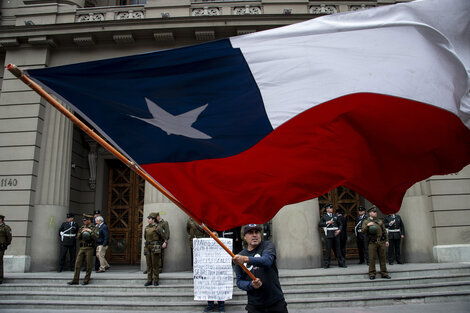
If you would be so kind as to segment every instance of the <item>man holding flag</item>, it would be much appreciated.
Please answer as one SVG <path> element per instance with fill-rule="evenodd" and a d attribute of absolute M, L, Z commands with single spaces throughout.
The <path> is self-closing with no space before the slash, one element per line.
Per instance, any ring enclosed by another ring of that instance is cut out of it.
<path fill-rule="evenodd" d="M 276 263 L 276 252 L 273 242 L 262 240 L 261 232 L 263 228 L 258 224 L 248 224 L 243 227 L 243 237 L 248 246 L 238 254 L 233 257 L 233 261 L 236 265 L 235 270 L 237 285 L 240 289 L 247 291 L 248 299 L 248 303 L 245 309 L 250 313 L 288 313 L 287 304 L 284 299 L 284 295 L 280 285 L 278 271 Z M 257 277 L 254 281 L 239 267 L 243 264 Z"/>

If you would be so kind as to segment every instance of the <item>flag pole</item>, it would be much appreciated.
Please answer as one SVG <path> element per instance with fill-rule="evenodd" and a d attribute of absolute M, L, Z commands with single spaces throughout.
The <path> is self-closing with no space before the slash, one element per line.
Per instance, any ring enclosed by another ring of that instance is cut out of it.
<path fill-rule="evenodd" d="M 130 160 L 97 134 L 54 98 L 26 75 L 15 64 L 8 64 L 6 67 L 10 72 L 37 93 L 87 134 L 136 173 L 143 178 L 164 195 L 190 217 L 213 239 L 229 254 L 233 257 L 235 256 L 231 250 L 218 238 L 211 231 L 206 225 L 193 216 L 183 204 L 167 191 L 157 182 L 150 176 L 146 173 L 135 163 Z M 239 266 L 249 275 L 251 279 L 255 280 L 256 278 L 243 264 Z"/>

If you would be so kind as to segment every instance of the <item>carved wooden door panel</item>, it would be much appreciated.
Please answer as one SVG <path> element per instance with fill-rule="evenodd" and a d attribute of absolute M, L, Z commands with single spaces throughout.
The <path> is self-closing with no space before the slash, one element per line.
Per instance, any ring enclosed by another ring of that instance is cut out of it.
<path fill-rule="evenodd" d="M 142 225 L 143 215 L 144 193 L 144 180 L 119 161 L 111 161 L 109 165 L 108 195 L 107 214 L 107 221 L 110 233 L 110 246 L 108 250 L 108 259 L 110 263 L 133 264 L 140 262 Z"/>
<path fill-rule="evenodd" d="M 346 255 L 346 259 L 358 258 L 358 254 L 355 233 L 354 235 L 355 219 L 358 214 L 358 209 L 360 205 L 360 195 L 357 193 L 343 186 L 341 186 L 332 190 L 328 193 L 320 197 L 319 196 L 320 216 L 325 213 L 324 205 L 328 203 L 332 203 L 335 213 L 340 207 L 343 211 L 347 222 L 347 236 Z"/>

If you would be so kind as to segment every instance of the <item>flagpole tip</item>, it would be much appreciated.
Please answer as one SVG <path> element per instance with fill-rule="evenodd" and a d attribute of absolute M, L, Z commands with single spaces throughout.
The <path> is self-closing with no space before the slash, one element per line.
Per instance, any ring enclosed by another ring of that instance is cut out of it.
<path fill-rule="evenodd" d="M 8 64 L 6 67 L 6 69 L 10 71 L 12 74 L 18 78 L 21 78 L 23 76 L 23 72 L 14 64 Z"/>

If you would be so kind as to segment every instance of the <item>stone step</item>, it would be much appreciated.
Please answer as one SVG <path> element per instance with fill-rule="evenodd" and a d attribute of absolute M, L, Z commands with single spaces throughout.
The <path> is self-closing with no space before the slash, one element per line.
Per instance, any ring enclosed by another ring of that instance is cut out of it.
<path fill-rule="evenodd" d="M 385 280 L 378 278 L 372 281 L 367 278 L 367 276 L 363 277 L 359 280 L 347 280 L 323 282 L 313 281 L 307 281 L 284 283 L 282 285 L 283 290 L 308 289 L 316 290 L 349 287 L 347 288 L 373 286 L 374 288 L 398 285 L 404 287 L 408 285 L 427 284 L 452 281 L 470 281 L 470 274 L 450 274 L 452 275 L 434 276 L 392 278 L 391 280 Z M 154 287 L 143 287 L 143 281 L 139 281 L 139 285 L 129 284 L 125 281 L 120 284 L 101 284 L 101 280 L 92 278 L 91 283 L 86 286 L 70 286 L 66 284 L 67 279 L 55 280 L 54 283 L 44 283 L 36 281 L 30 283 L 19 280 L 19 282 L 10 281 L 2 286 L 11 291 L 19 291 L 39 289 L 43 291 L 56 292 L 64 292 L 64 287 L 75 292 L 85 289 L 92 290 L 97 293 L 102 292 L 122 292 L 126 293 L 141 292 L 155 293 Z M 179 285 L 173 284 L 166 285 L 162 282 L 158 288 L 161 292 L 175 293 L 188 291 L 193 293 L 193 284 L 191 280 L 191 283 Z M 234 291 L 238 288 L 234 284 Z"/>
<path fill-rule="evenodd" d="M 470 263 L 448 264 L 432 264 L 408 264 L 401 266 L 397 265 L 388 267 L 393 279 L 386 280 L 379 277 L 371 282 L 368 278 L 366 265 L 353 265 L 347 268 L 314 269 L 302 270 L 280 270 L 281 283 L 290 309 L 299 309 L 335 307 L 343 306 L 347 307 L 387 305 L 406 302 L 433 302 L 467 301 L 470 297 Z M 32 309 L 56 312 L 61 311 L 70 311 L 82 307 L 85 298 L 88 308 L 95 307 L 112 311 L 152 311 L 156 312 L 175 311 L 202 311 L 206 301 L 194 302 L 192 272 L 162 273 L 160 287 L 143 287 L 147 276 L 138 271 L 128 272 L 119 270 L 99 274 L 93 273 L 90 286 L 70 286 L 66 284 L 72 277 L 72 272 L 22 273 L 6 273 L 4 283 L 0 287 L 1 309 L 13 311 L 17 309 L 25 310 Z M 234 286 L 233 299 L 227 302 L 227 309 L 242 310 L 246 304 L 246 293 Z"/>
<path fill-rule="evenodd" d="M 364 265 L 352 265 L 347 268 L 316 269 L 300 270 L 280 270 L 280 277 L 281 285 L 292 284 L 297 284 L 303 282 L 310 282 L 327 283 L 341 281 L 361 281 L 368 278 L 368 267 Z M 432 264 L 393 265 L 388 267 L 390 273 L 393 278 L 407 278 L 428 277 L 432 276 L 439 277 L 445 275 L 455 274 L 457 275 L 466 274 L 470 275 L 470 266 L 464 264 L 438 265 Z M 9 283 L 15 283 L 36 284 L 39 280 L 41 284 L 61 284 L 71 280 L 73 276 L 73 272 L 64 272 L 60 273 L 50 272 L 44 273 L 5 273 L 5 280 Z M 105 273 L 92 273 L 92 280 L 102 285 L 126 285 L 141 286 L 146 280 L 146 276 L 141 272 L 129 273 L 113 272 L 112 270 Z M 160 276 L 160 281 L 162 285 L 192 285 L 193 276 L 192 272 L 180 272 L 176 273 L 162 273 Z M 81 272 L 81 280 L 86 273 Z"/>
<path fill-rule="evenodd" d="M 310 299 L 287 299 L 289 310 L 313 308 L 344 307 L 373 306 L 388 305 L 399 303 L 416 303 L 467 301 L 470 295 L 470 291 L 466 290 L 465 291 L 449 292 L 415 293 L 400 294 L 388 293 L 385 298 L 382 294 L 380 297 L 362 296 L 354 296 L 349 298 L 339 297 L 334 297 Z M 115 301 L 111 302 L 93 301 L 86 299 L 86 306 L 121 312 L 134 311 L 151 311 L 156 312 L 179 311 L 192 311 L 196 312 L 201 311 L 205 306 L 205 302 L 197 302 L 193 301 L 172 303 L 173 302 L 159 301 L 155 298 L 154 301 L 141 303 L 137 301 Z M 64 311 L 71 310 L 83 307 L 84 303 L 83 297 L 81 300 L 32 300 L 28 299 L 14 300 L 2 300 L 2 309 L 7 309 L 12 310 L 16 309 L 57 310 Z M 227 311 L 232 310 L 243 310 L 247 300 L 228 300 L 226 304 Z"/>
<path fill-rule="evenodd" d="M 0 290 L 0 299 L 5 300 L 16 300 L 20 299 L 39 300 L 59 300 L 63 299 L 72 300 L 79 300 L 85 298 L 89 300 L 96 300 L 105 299 L 106 303 L 127 299 L 131 302 L 137 300 L 140 304 L 148 301 L 152 302 L 156 300 L 170 302 L 192 301 L 194 296 L 192 290 L 183 290 L 179 292 L 172 292 L 159 288 L 151 287 L 142 290 L 125 293 L 108 290 L 104 288 L 101 290 L 89 290 L 85 287 L 80 288 L 66 288 L 61 291 L 50 292 L 39 289 L 31 291 L 9 291 Z M 415 293 L 439 292 L 452 291 L 470 291 L 470 280 L 468 281 L 459 281 L 401 286 L 397 285 L 393 286 L 385 286 L 381 288 L 377 288 L 377 286 L 359 287 L 325 288 L 320 290 L 308 289 L 283 289 L 287 300 L 307 298 L 311 300 L 319 298 L 341 297 L 366 296 L 375 297 L 386 296 L 390 293 L 397 295 L 405 295 L 410 292 Z M 246 299 L 246 294 L 235 288 L 233 295 L 233 300 L 241 300 Z"/>

